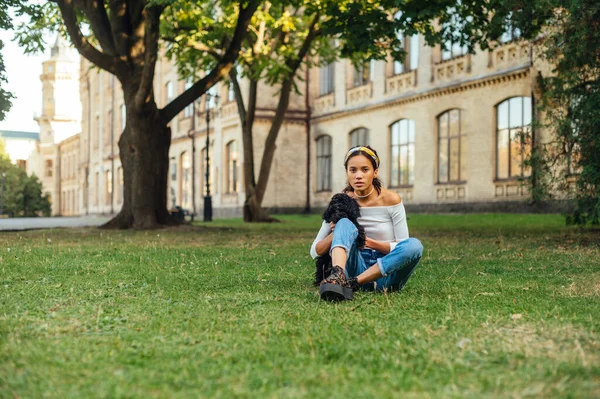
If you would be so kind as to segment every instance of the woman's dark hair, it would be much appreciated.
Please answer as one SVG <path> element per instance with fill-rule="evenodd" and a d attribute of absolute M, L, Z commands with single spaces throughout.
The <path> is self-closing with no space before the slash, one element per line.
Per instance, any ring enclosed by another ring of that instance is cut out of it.
<path fill-rule="evenodd" d="M 378 169 L 378 163 L 371 155 L 364 151 L 359 149 L 348 156 L 344 163 L 345 168 L 347 171 L 347 166 L 350 159 L 355 156 L 359 155 L 363 155 L 372 163 L 374 170 Z M 382 185 L 381 181 L 377 176 L 373 180 L 373 185 L 379 195 L 381 193 Z M 354 192 L 354 188 L 347 182 L 347 184 L 343 191 L 345 193 Z M 379 159 L 377 152 L 374 149 L 367 145 L 368 146 L 362 146 L 367 148 L 371 151 L 376 155 L 377 159 Z"/>

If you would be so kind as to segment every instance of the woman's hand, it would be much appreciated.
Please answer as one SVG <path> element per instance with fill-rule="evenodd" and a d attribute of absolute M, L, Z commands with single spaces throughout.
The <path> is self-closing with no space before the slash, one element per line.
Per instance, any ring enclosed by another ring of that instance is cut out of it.
<path fill-rule="evenodd" d="M 368 237 L 366 237 L 365 242 L 365 248 L 376 250 L 385 254 L 388 254 L 390 251 L 390 246 L 389 242 L 378 241 L 376 240 L 371 239 Z"/>

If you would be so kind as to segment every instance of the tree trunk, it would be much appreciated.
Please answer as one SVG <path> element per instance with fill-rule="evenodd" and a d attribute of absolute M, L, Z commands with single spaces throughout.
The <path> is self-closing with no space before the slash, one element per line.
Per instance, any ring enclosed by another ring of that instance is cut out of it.
<path fill-rule="evenodd" d="M 102 227 L 107 228 L 121 228 L 150 229 L 168 225 L 174 225 L 178 224 L 167 210 L 167 185 L 171 132 L 152 99 L 141 109 L 136 109 L 134 100 L 135 94 L 125 93 L 127 112 L 126 127 L 119 141 L 120 157 L 122 165 L 124 184 L 124 199 L 121 211 L 110 221 Z"/>
<path fill-rule="evenodd" d="M 255 194 L 253 190 L 251 194 L 246 196 L 246 200 L 244 204 L 243 210 L 244 220 L 245 222 L 260 223 L 270 223 L 279 222 L 281 221 L 270 216 L 266 210 L 262 207 L 260 201 L 259 203 Z"/>

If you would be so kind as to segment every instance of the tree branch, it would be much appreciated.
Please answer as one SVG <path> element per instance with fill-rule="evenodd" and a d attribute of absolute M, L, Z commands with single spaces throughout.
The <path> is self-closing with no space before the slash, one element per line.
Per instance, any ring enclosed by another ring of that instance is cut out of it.
<path fill-rule="evenodd" d="M 92 30 L 104 53 L 110 56 L 116 56 L 116 49 L 112 34 L 111 25 L 106 12 L 105 5 L 103 0 L 92 0 L 88 2 L 86 0 L 83 10 L 90 23 Z"/>
<path fill-rule="evenodd" d="M 320 33 L 320 29 L 317 29 L 316 26 L 318 22 L 320 17 L 318 12 L 314 17 L 312 21 L 307 35 L 296 57 L 292 58 L 291 57 L 286 60 L 286 64 L 290 70 L 290 77 L 293 77 L 310 49 L 313 41 Z"/>
<path fill-rule="evenodd" d="M 246 8 L 240 7 L 238 19 L 234 34 L 227 50 L 221 59 L 212 71 L 206 76 L 197 82 L 161 110 L 161 116 L 167 123 L 188 105 L 202 95 L 211 87 L 228 74 L 239 54 L 242 40 L 246 35 L 247 28 L 252 16 L 258 7 L 259 0 L 249 0 Z"/>
<path fill-rule="evenodd" d="M 235 99 L 238 107 L 238 111 L 241 121 L 244 122 L 246 118 L 246 110 L 244 101 L 243 97 L 237 76 L 237 72 L 235 68 L 232 68 L 229 72 L 230 81 L 233 86 L 235 95 Z"/>
<path fill-rule="evenodd" d="M 146 21 L 145 25 L 144 44 L 145 50 L 142 74 L 141 82 L 135 97 L 135 103 L 138 108 L 142 108 L 143 105 L 150 100 L 153 87 L 153 82 L 156 63 L 158 55 L 159 23 L 160 15 L 163 9 L 162 7 L 154 6 L 149 6 L 144 11 Z"/>
<path fill-rule="evenodd" d="M 235 68 L 232 68 L 229 74 L 231 82 L 234 88 L 235 98 L 238 108 L 238 112 L 241 123 L 242 129 L 243 152 L 244 156 L 244 181 L 246 193 L 251 193 L 254 189 L 256 185 L 255 181 L 254 164 L 253 134 L 252 127 L 248 125 L 248 114 L 245 108 L 242 92 L 240 87 Z"/>
<path fill-rule="evenodd" d="M 209 47 L 207 46 L 203 43 L 197 42 L 195 42 L 189 46 L 193 48 L 193 49 L 201 52 L 205 52 L 210 55 L 218 61 L 222 60 L 223 54 L 214 48 Z M 161 39 L 166 42 L 173 43 L 177 43 L 177 41 L 172 38 L 164 37 Z M 177 30 L 174 31 L 177 32 Z"/>
<path fill-rule="evenodd" d="M 115 74 L 115 60 L 95 48 L 84 36 L 81 31 L 77 21 L 76 13 L 71 1 L 67 0 L 56 0 L 61 12 L 64 22 L 72 42 L 81 55 L 95 65 L 111 73 Z"/>
<path fill-rule="evenodd" d="M 132 33 L 132 26 L 130 20 L 130 12 L 125 0 L 109 0 L 110 14 L 110 24 L 117 54 L 122 57 L 127 55 L 129 48 L 129 40 Z"/>
<path fill-rule="evenodd" d="M 251 130 L 253 129 L 253 125 L 255 120 L 257 103 L 257 97 L 258 79 L 254 78 L 250 78 L 249 97 L 248 104 L 248 108 L 246 116 L 246 123 Z"/>
<path fill-rule="evenodd" d="M 265 194 L 274 154 L 276 147 L 275 143 L 289 105 L 289 99 L 294 82 L 295 74 L 302 63 L 310 48 L 314 39 L 319 32 L 316 27 L 320 17 L 318 12 L 312 20 L 308 33 L 296 57 L 291 57 L 286 60 L 286 65 L 291 69 L 287 78 L 283 81 L 278 104 L 269 133 L 265 141 L 265 147 L 261 163 L 258 181 L 255 193 L 258 203 L 261 204 Z M 303 94 L 308 96 L 308 93 Z"/>
<path fill-rule="evenodd" d="M 260 22 L 259 28 L 257 34 L 257 38 L 252 49 L 254 55 L 258 54 L 259 50 L 260 52 L 260 47 L 264 40 L 266 28 L 266 23 L 264 19 Z M 271 2 L 267 2 L 264 7 L 263 13 L 267 14 L 271 6 Z"/>

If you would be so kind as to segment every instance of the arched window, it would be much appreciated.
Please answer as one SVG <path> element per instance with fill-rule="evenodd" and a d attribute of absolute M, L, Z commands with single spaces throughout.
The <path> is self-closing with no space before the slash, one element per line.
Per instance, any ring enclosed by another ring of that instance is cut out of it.
<path fill-rule="evenodd" d="M 323 135 L 318 138 L 316 142 L 317 152 L 317 191 L 331 191 L 331 163 L 332 165 L 331 156 L 331 136 Z"/>
<path fill-rule="evenodd" d="M 187 209 L 191 209 L 191 191 L 192 191 L 191 187 L 192 183 L 191 176 L 191 162 L 189 154 L 187 151 L 182 152 L 180 157 L 181 173 L 181 204 L 182 208 Z"/>
<path fill-rule="evenodd" d="M 496 156 L 496 179 L 504 179 L 528 176 L 531 174 L 531 170 L 523 164 L 523 160 L 528 157 L 531 151 L 531 130 L 532 106 L 530 97 L 514 97 L 504 101 L 497 105 L 497 122 L 496 139 L 497 143 Z"/>
<path fill-rule="evenodd" d="M 238 174 L 239 158 L 237 141 L 234 140 L 229 142 L 226 146 L 226 180 L 227 178 L 226 187 L 226 193 L 235 193 L 239 192 L 239 179 Z"/>
<path fill-rule="evenodd" d="M 45 176 L 48 177 L 52 177 L 53 175 L 53 161 L 49 159 L 45 161 Z"/>
<path fill-rule="evenodd" d="M 350 135 L 350 147 L 360 146 L 364 146 L 369 145 L 369 130 L 365 128 L 358 128 L 350 132 L 349 137 Z"/>
<path fill-rule="evenodd" d="M 438 183 L 457 183 L 466 181 L 466 158 L 467 148 L 466 135 L 463 129 L 461 116 L 462 112 L 458 109 L 453 109 L 441 114 L 438 118 Z"/>
<path fill-rule="evenodd" d="M 390 186 L 395 187 L 413 185 L 414 181 L 415 145 L 415 122 L 412 120 L 404 119 L 398 121 L 391 125 L 391 179 Z"/>

